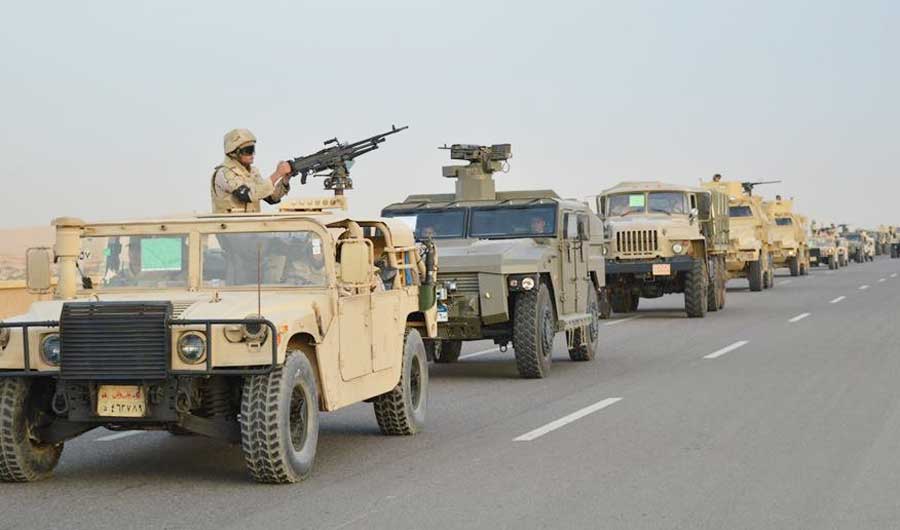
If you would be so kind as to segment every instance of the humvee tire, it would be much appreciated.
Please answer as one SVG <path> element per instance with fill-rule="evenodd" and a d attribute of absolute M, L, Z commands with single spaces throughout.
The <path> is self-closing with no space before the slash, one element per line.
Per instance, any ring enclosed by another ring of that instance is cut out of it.
<path fill-rule="evenodd" d="M 599 298 L 596 290 L 591 283 L 588 289 L 588 311 L 592 316 L 591 323 L 587 329 L 587 341 L 582 335 L 582 329 L 575 329 L 573 344 L 575 344 L 574 348 L 569 349 L 569 356 L 572 361 L 580 362 L 592 360 L 599 349 L 599 325 L 600 315 Z"/>
<path fill-rule="evenodd" d="M 400 380 L 391 391 L 376 397 L 373 401 L 375 416 L 382 434 L 391 436 L 416 434 L 424 428 L 427 407 L 428 385 L 428 370 L 425 347 L 419 332 L 414 329 L 408 329 L 404 335 L 403 356 Z"/>
<path fill-rule="evenodd" d="M 242 394 L 240 419 L 242 452 L 248 469 L 252 477 L 259 483 L 284 484 L 297 482 L 309 477 L 315 458 L 319 431 L 318 414 L 319 403 L 316 379 L 309 361 L 303 352 L 289 352 L 284 364 L 265 375 L 249 376 L 245 378 Z"/>
<path fill-rule="evenodd" d="M 829 261 L 828 266 L 830 270 L 835 270 L 839 267 L 838 266 L 837 258 L 833 257 L 829 259 Z"/>
<path fill-rule="evenodd" d="M 749 262 L 748 267 L 748 278 L 750 291 L 758 292 L 763 289 L 764 276 L 761 265 L 761 261 L 758 260 Z"/>
<path fill-rule="evenodd" d="M 614 313 L 631 313 L 637 311 L 639 304 L 640 297 L 635 295 L 629 290 L 624 293 L 619 295 L 613 294 L 610 298 L 611 306 Z"/>
<path fill-rule="evenodd" d="M 437 363 L 454 363 L 458 361 L 461 353 L 462 341 L 457 340 L 424 339 L 424 345 L 428 359 Z"/>
<path fill-rule="evenodd" d="M 57 465 L 64 447 L 63 443 L 55 444 L 45 444 L 35 439 L 32 434 L 33 409 L 39 396 L 32 392 L 35 388 L 32 381 L 22 378 L 8 378 L 0 380 L 0 424 L 2 431 L 0 438 L 0 479 L 4 482 L 33 482 L 50 476 Z"/>
<path fill-rule="evenodd" d="M 790 275 L 793 277 L 799 276 L 801 273 L 801 264 L 797 258 L 794 258 L 789 261 L 789 265 Z"/>
<path fill-rule="evenodd" d="M 690 270 L 685 274 L 684 285 L 684 302 L 685 310 L 689 318 L 700 318 L 704 317 L 707 309 L 708 295 L 709 288 L 706 267 L 706 259 L 694 260 Z"/>
<path fill-rule="evenodd" d="M 515 299 L 513 337 L 513 344 L 517 368 L 521 378 L 543 378 L 547 376 L 551 366 L 553 341 L 556 333 L 555 320 L 551 303 L 549 290 L 545 283 L 541 282 L 536 289 L 519 294 Z"/>

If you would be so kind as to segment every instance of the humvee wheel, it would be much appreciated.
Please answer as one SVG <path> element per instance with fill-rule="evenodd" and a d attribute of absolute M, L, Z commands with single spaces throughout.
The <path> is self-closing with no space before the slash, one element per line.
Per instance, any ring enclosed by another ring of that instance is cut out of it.
<path fill-rule="evenodd" d="M 428 390 L 428 371 L 425 347 L 418 331 L 414 329 L 408 329 L 404 337 L 403 355 L 400 379 L 394 389 L 375 398 L 373 402 L 375 415 L 381 431 L 384 435 L 412 435 L 421 431 L 425 424 Z"/>
<path fill-rule="evenodd" d="M 801 269 L 802 265 L 800 263 L 798 258 L 794 258 L 790 260 L 789 265 L 790 275 L 793 277 L 799 276 L 801 273 Z"/>
<path fill-rule="evenodd" d="M 429 340 L 424 341 L 426 352 L 431 359 L 437 363 L 453 363 L 458 361 L 461 353 L 462 340 Z"/>
<path fill-rule="evenodd" d="M 700 318 L 704 317 L 707 310 L 709 284 L 707 275 L 705 259 L 698 259 L 693 262 L 690 270 L 685 274 L 684 285 L 684 300 L 685 310 L 689 318 Z"/>
<path fill-rule="evenodd" d="M 570 360 L 579 362 L 592 360 L 599 349 L 599 322 L 600 318 L 599 297 L 592 283 L 588 290 L 588 311 L 591 315 L 591 323 L 585 328 L 586 334 L 582 333 L 582 329 L 575 330 L 573 343 L 576 347 L 569 349 Z M 587 334 L 587 338 L 582 336 Z"/>
<path fill-rule="evenodd" d="M 316 380 L 310 362 L 302 352 L 289 352 L 284 364 L 266 375 L 250 376 L 245 378 L 242 396 L 240 418 L 242 451 L 248 469 L 255 480 L 262 483 L 283 484 L 299 482 L 309 476 L 315 459 L 319 429 L 318 418 L 318 396 Z"/>
<path fill-rule="evenodd" d="M 757 292 L 761 291 L 763 288 L 764 274 L 762 270 L 762 264 L 760 260 L 748 262 L 748 278 L 750 291 Z"/>
<path fill-rule="evenodd" d="M 0 480 L 7 482 L 32 482 L 49 477 L 58 464 L 64 445 L 42 443 L 36 436 L 34 431 L 39 413 L 37 402 L 41 396 L 37 395 L 34 382 L 21 378 L 0 379 Z"/>
<path fill-rule="evenodd" d="M 519 294 L 515 299 L 513 335 L 513 344 L 518 372 L 522 378 L 542 378 L 547 376 L 551 366 L 553 342 L 556 332 L 556 325 L 549 290 L 545 283 L 540 283 L 536 289 Z"/>

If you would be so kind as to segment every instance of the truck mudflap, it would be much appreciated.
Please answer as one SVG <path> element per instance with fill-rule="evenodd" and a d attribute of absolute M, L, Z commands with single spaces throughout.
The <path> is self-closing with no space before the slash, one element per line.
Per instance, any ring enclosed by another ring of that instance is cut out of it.
<path fill-rule="evenodd" d="M 687 256 L 678 256 L 663 260 L 628 262 L 620 262 L 611 260 L 606 262 L 606 275 L 625 274 L 654 274 L 654 266 L 669 264 L 671 273 L 682 272 L 690 270 L 694 262 L 694 258 Z"/>
<path fill-rule="evenodd" d="M 211 336 L 213 326 L 257 324 L 268 328 L 272 353 L 270 364 L 248 368 L 213 368 L 212 361 L 214 353 L 211 340 L 206 340 L 206 356 L 204 368 L 192 370 L 172 370 L 171 365 L 167 371 L 168 376 L 186 375 L 190 376 L 227 375 L 264 375 L 270 373 L 278 364 L 278 335 L 276 326 L 270 321 L 266 319 L 169 319 L 165 322 L 168 327 L 189 326 L 204 326 L 207 338 Z M 41 371 L 33 366 L 32 356 L 35 352 L 30 352 L 29 328 L 59 328 L 60 321 L 32 321 L 30 322 L 0 322 L 0 329 L 22 329 L 21 337 L 23 342 L 23 369 L 0 370 L 0 377 L 60 377 L 60 371 Z"/>

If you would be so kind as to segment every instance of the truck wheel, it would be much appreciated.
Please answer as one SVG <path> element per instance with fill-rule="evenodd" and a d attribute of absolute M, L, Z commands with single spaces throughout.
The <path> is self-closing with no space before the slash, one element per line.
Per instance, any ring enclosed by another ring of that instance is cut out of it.
<path fill-rule="evenodd" d="M 607 288 L 601 288 L 599 296 L 599 317 L 602 319 L 609 319 L 612 313 L 612 306 L 610 301 L 609 292 Z"/>
<path fill-rule="evenodd" d="M 706 314 L 708 297 L 707 292 L 709 288 L 705 260 L 701 259 L 693 262 L 690 270 L 686 272 L 684 283 L 684 300 L 685 310 L 689 318 L 702 318 Z"/>
<path fill-rule="evenodd" d="M 789 263 L 790 276 L 794 277 L 798 276 L 802 273 L 800 271 L 801 265 L 798 258 L 792 258 Z"/>
<path fill-rule="evenodd" d="M 837 259 L 833 257 L 829 259 L 828 266 L 830 270 L 835 270 L 838 268 Z"/>
<path fill-rule="evenodd" d="M 716 259 L 708 262 L 709 274 L 709 279 L 707 291 L 707 311 L 714 312 L 719 310 L 719 299 L 720 295 L 719 288 L 719 280 L 720 274 L 718 263 Z"/>
<path fill-rule="evenodd" d="M 298 482 L 308 477 L 312 469 L 315 458 L 319 431 L 318 416 L 318 396 L 316 379 L 309 361 L 302 352 L 289 352 L 284 364 L 265 375 L 249 376 L 245 378 L 242 395 L 240 419 L 242 450 L 247 468 L 254 479 L 260 483 L 283 484 Z"/>
<path fill-rule="evenodd" d="M 458 361 L 461 352 L 462 340 L 447 340 L 429 339 L 424 341 L 424 345 L 426 352 L 427 358 L 437 363 L 444 364 L 454 363 Z"/>
<path fill-rule="evenodd" d="M 376 397 L 373 403 L 376 419 L 382 433 L 386 435 L 413 435 L 424 429 L 426 417 L 428 390 L 428 369 L 424 345 L 418 330 L 408 329 L 404 337 L 404 348 L 400 379 L 395 387 L 389 392 Z"/>
<path fill-rule="evenodd" d="M 592 360 L 599 348 L 599 327 L 600 313 L 598 295 L 592 284 L 588 290 L 588 311 L 591 316 L 591 322 L 586 328 L 574 330 L 573 348 L 569 350 L 570 360 L 579 362 Z"/>
<path fill-rule="evenodd" d="M 726 305 L 727 285 L 727 268 L 724 257 L 719 259 L 720 282 L 718 287 L 719 295 L 719 310 L 724 309 Z"/>
<path fill-rule="evenodd" d="M 611 306 L 613 312 L 622 314 L 626 313 L 635 312 L 637 305 L 635 298 L 636 298 L 630 290 L 618 293 L 613 293 L 610 298 Z"/>
<path fill-rule="evenodd" d="M 748 278 L 750 291 L 757 292 L 761 291 L 763 287 L 764 274 L 763 274 L 761 261 L 758 260 L 749 262 L 748 267 Z"/>
<path fill-rule="evenodd" d="M 540 283 L 538 288 L 521 294 L 516 297 L 513 336 L 513 343 L 517 367 L 520 376 L 524 378 L 542 378 L 547 376 L 551 367 L 553 342 L 556 332 L 556 325 L 549 290 L 544 283 Z"/>
<path fill-rule="evenodd" d="M 40 386 L 22 378 L 9 378 L 0 380 L 0 479 L 4 482 L 32 482 L 49 477 L 58 464 L 64 445 L 43 443 L 37 438 L 33 431 L 39 412 L 38 402 L 45 397 L 49 404 L 49 396 L 40 396 Z"/>

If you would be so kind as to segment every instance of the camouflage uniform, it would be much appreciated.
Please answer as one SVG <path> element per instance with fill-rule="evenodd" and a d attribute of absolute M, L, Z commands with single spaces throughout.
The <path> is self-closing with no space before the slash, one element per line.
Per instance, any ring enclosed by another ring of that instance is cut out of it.
<path fill-rule="evenodd" d="M 260 212 L 260 199 L 272 204 L 278 203 L 281 199 L 290 189 L 289 184 L 283 179 L 275 185 L 263 178 L 255 167 L 248 169 L 236 160 L 230 157 L 226 156 L 222 164 L 216 167 L 211 180 L 211 196 L 213 213 L 250 212 Z M 243 203 L 234 196 L 233 192 L 242 185 L 249 187 L 250 191 L 251 202 Z"/>

